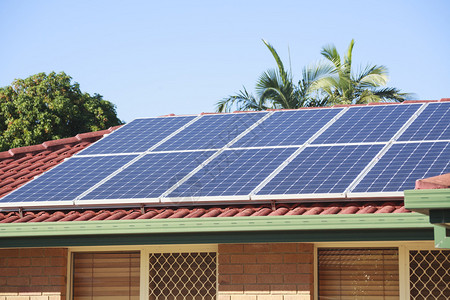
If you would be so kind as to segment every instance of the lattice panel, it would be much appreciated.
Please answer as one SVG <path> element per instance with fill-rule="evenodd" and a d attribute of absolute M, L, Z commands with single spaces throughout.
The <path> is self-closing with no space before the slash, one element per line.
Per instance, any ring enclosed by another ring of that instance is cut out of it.
<path fill-rule="evenodd" d="M 410 263 L 410 299 L 434 299 L 445 300 L 450 299 L 450 250 L 428 250 L 430 251 L 422 250 L 420 251 L 410 251 L 409 257 Z"/>
<path fill-rule="evenodd" d="M 190 299 L 207 300 L 216 298 L 216 253 L 212 252 L 203 252 L 199 253 L 151 253 L 149 259 L 149 300 L 175 300 Z"/>

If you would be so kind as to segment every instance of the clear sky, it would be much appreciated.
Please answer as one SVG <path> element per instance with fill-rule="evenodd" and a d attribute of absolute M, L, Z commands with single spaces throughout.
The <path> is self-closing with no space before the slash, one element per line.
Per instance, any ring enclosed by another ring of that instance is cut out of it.
<path fill-rule="evenodd" d="M 152 117 L 171 113 L 180 114 L 191 114 L 214 111 L 217 101 L 238 91 L 244 85 L 253 92 L 256 80 L 262 71 L 275 66 L 272 56 L 261 41 L 262 37 L 274 46 L 287 66 L 290 48 L 292 70 L 297 81 L 304 65 L 319 59 L 321 46 L 333 43 L 341 53 L 345 51 L 351 39 L 355 38 L 354 59 L 356 65 L 369 63 L 386 65 L 390 70 L 389 85 L 416 94 L 415 99 L 431 99 L 450 98 L 450 0 L 407 1 L 393 0 L 337 1 L 333 0 L 311 1 L 132 1 L 80 1 L 32 1 L 0 0 L 0 86 L 10 85 L 15 78 L 24 78 L 40 72 L 64 71 L 80 84 L 82 91 L 100 94 L 117 106 L 118 117 L 128 122 L 138 117 Z"/>

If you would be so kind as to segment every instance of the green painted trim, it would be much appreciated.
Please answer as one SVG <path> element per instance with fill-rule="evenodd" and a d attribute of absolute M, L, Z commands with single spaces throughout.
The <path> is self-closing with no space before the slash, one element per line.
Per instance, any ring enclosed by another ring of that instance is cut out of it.
<path fill-rule="evenodd" d="M 445 227 L 436 225 L 434 227 L 434 233 L 435 247 L 438 248 L 450 249 L 450 237 L 448 233 L 449 229 Z"/>
<path fill-rule="evenodd" d="M 146 245 L 181 244 L 212 244 L 235 243 L 268 243 L 291 242 L 352 242 L 375 241 L 414 241 L 433 240 L 433 228 L 419 228 L 417 229 L 371 229 L 349 230 L 304 230 L 300 231 L 294 230 L 281 232 L 277 231 L 230 232 L 186 233 L 153 234 L 113 235 L 79 235 L 68 238 L 63 236 L 44 236 L 33 238 L 23 238 L 19 237 L 9 238 L 0 238 L 0 248 L 45 247 L 103 246 Z"/>
<path fill-rule="evenodd" d="M 389 213 L 387 214 L 333 215 L 293 216 L 277 216 L 214 218 L 208 218 L 141 220 L 97 221 L 22 223 L 0 224 L 0 238 L 51 236 L 67 237 L 80 235 L 84 236 L 95 235 L 114 235 L 125 234 L 129 235 L 142 234 L 197 233 L 238 232 L 249 232 L 272 231 L 280 232 L 296 230 L 304 231 L 321 230 L 331 231 L 335 230 L 374 229 L 397 229 L 432 228 L 427 216 L 414 213 Z"/>
<path fill-rule="evenodd" d="M 429 214 L 429 210 L 442 209 L 450 209 L 450 189 L 427 189 L 423 190 L 408 190 L 404 191 L 405 197 L 404 196 L 405 207 L 410 210 L 411 210 L 425 214 Z"/>

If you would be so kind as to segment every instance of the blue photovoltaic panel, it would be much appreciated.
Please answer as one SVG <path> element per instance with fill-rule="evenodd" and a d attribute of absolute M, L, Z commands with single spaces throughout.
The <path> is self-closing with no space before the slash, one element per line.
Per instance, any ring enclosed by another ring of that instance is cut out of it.
<path fill-rule="evenodd" d="M 421 104 L 403 104 L 401 105 L 383 105 L 356 107 L 352 107 L 316 139 L 312 144 L 354 143 L 369 142 L 388 142 L 419 108 Z"/>
<path fill-rule="evenodd" d="M 306 148 L 265 186 L 256 194 L 261 195 L 284 194 L 306 194 L 329 193 L 343 193 L 350 184 L 376 155 L 382 149 L 383 145 L 350 145 L 348 146 L 333 146 L 311 147 Z"/>
<path fill-rule="evenodd" d="M 266 113 L 237 113 L 233 114 L 205 115 L 190 126 L 158 147 L 154 151 L 177 150 L 210 149 L 220 148 L 224 146 L 260 119 L 266 115 Z"/>
<path fill-rule="evenodd" d="M 311 109 L 309 110 L 281 111 L 276 112 L 241 139 L 235 143 L 232 147 L 249 147 L 270 146 L 301 145 L 307 141 L 311 137 L 328 122 L 339 113 L 343 109 Z"/>
<path fill-rule="evenodd" d="M 124 155 L 120 156 L 86 157 L 74 157 L 50 170 L 14 192 L 1 199 L 1 203 L 22 202 L 55 201 L 73 200 L 78 196 L 115 171 L 136 157 L 135 155 Z"/>
<path fill-rule="evenodd" d="M 296 148 L 278 148 L 274 149 L 261 149 L 231 150 L 225 151 L 208 164 L 169 195 L 169 197 L 188 197 L 242 195 L 248 195 L 256 187 L 274 170 L 296 150 Z"/>
<path fill-rule="evenodd" d="M 403 191 L 409 189 L 414 189 L 416 180 L 448 173 L 450 172 L 450 143 L 446 142 L 425 142 L 423 143 L 410 143 L 394 144 L 381 158 L 356 187 L 352 192 L 390 192 Z"/>
<path fill-rule="evenodd" d="M 194 118 L 193 116 L 187 116 L 185 117 L 167 117 L 143 119 L 137 119 L 117 130 L 79 153 L 79 155 L 104 154 L 127 153 L 144 152 L 183 126 Z"/>
<path fill-rule="evenodd" d="M 442 103 L 430 103 L 425 109 L 414 121 L 400 137 L 398 141 L 410 141 L 433 140 L 450 140 L 450 102 L 446 102 Z"/>
<path fill-rule="evenodd" d="M 102 185 L 80 200 L 103 199 L 121 199 L 144 198 L 157 198 L 193 170 L 214 153 L 213 151 L 198 151 L 194 152 L 160 153 L 148 154 L 131 165 Z"/>

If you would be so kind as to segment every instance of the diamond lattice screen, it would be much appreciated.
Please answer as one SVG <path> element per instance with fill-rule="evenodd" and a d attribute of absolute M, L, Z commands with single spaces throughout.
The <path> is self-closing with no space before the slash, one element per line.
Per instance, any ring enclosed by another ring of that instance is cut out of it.
<path fill-rule="evenodd" d="M 445 300 L 450 299 L 450 250 L 432 250 L 426 251 L 422 250 L 420 251 L 410 251 L 409 257 L 410 263 L 410 299 L 434 299 Z"/>
<path fill-rule="evenodd" d="M 149 257 L 149 299 L 153 300 L 172 299 L 176 300 L 189 299 L 207 300 L 216 298 L 216 253 L 212 252 L 203 252 L 199 253 L 151 253 Z"/>

